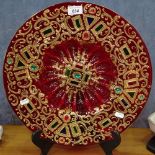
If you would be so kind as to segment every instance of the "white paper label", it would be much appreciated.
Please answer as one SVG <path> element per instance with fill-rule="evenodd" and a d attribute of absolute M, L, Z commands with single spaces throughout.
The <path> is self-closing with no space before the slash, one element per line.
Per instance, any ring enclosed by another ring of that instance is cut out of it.
<path fill-rule="evenodd" d="M 29 103 L 29 99 L 27 98 L 26 98 L 20 101 L 21 106 L 22 105 L 28 104 Z"/>
<path fill-rule="evenodd" d="M 115 116 L 119 118 L 124 118 L 124 114 L 120 112 L 115 112 Z"/>
<path fill-rule="evenodd" d="M 83 14 L 83 9 L 82 5 L 80 6 L 68 6 L 68 15 L 72 15 Z"/>

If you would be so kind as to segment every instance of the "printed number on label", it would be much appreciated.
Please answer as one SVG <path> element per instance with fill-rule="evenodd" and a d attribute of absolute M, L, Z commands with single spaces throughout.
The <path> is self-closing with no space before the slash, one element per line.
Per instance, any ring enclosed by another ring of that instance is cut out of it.
<path fill-rule="evenodd" d="M 83 7 L 81 6 L 68 6 L 68 15 L 72 15 L 83 14 Z"/>

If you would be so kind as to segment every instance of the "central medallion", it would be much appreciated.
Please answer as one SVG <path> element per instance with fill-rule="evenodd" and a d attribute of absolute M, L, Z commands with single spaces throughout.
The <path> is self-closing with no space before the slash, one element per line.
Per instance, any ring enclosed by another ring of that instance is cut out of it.
<path fill-rule="evenodd" d="M 66 94 L 67 92 L 69 96 L 69 100 L 71 100 L 75 93 L 78 93 L 79 91 L 84 92 L 84 89 L 89 83 L 90 78 L 92 74 L 91 68 L 92 70 L 92 66 L 89 62 L 88 64 L 88 56 L 84 51 L 82 52 L 78 51 L 78 53 L 74 56 L 73 61 L 67 62 L 69 61 L 66 61 L 66 65 L 64 75 L 65 73 L 65 77 L 63 79 L 63 84 L 61 85 L 65 86 L 66 84 Z M 75 49 L 73 48 L 72 48 L 73 50 Z"/>
<path fill-rule="evenodd" d="M 85 68 L 81 65 L 82 66 L 78 65 L 75 65 L 75 68 L 71 69 L 72 68 L 66 68 L 65 76 L 66 74 L 67 76 L 66 78 L 68 85 L 77 87 L 78 88 L 82 88 L 88 81 L 90 77 L 91 72 L 87 73 L 85 70 Z"/>
<path fill-rule="evenodd" d="M 80 114 L 84 114 L 87 112 L 95 111 L 96 108 L 100 109 L 100 106 L 107 101 L 110 97 L 110 89 L 113 81 L 114 82 L 117 75 L 117 70 L 108 54 L 101 45 L 84 42 L 83 43 L 73 39 L 72 39 L 55 46 L 55 48 L 50 48 L 46 50 L 44 55 L 43 64 L 44 68 L 37 83 L 43 93 L 47 94 L 47 97 L 51 108 L 65 109 L 69 109 Z"/>

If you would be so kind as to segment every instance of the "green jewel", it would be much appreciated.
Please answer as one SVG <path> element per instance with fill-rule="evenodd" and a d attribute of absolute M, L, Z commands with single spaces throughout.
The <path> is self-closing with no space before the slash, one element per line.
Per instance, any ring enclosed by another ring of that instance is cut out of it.
<path fill-rule="evenodd" d="M 121 94 L 122 92 L 122 88 L 117 86 L 117 87 L 114 88 L 116 94 Z"/>
<path fill-rule="evenodd" d="M 68 76 L 70 75 L 71 71 L 71 70 L 67 68 L 65 72 L 65 75 Z"/>
<path fill-rule="evenodd" d="M 58 122 L 56 122 L 50 127 L 55 128 L 58 124 Z"/>
<path fill-rule="evenodd" d="M 45 36 L 46 34 L 47 36 L 47 34 L 52 32 L 52 29 L 50 28 L 48 29 L 43 32 Z"/>
<path fill-rule="evenodd" d="M 123 50 L 125 55 L 129 55 L 129 52 L 127 48 L 125 47 Z"/>
<path fill-rule="evenodd" d="M 75 73 L 74 76 L 75 79 L 81 79 L 81 74 L 79 73 Z"/>
<path fill-rule="evenodd" d="M 32 64 L 31 63 L 30 70 L 34 72 L 38 71 L 38 65 Z"/>
<path fill-rule="evenodd" d="M 78 133 L 77 128 L 75 127 L 73 127 L 75 133 Z"/>
<path fill-rule="evenodd" d="M 140 101 L 144 100 L 145 96 L 142 94 L 138 96 L 139 100 L 142 100 Z"/>
<path fill-rule="evenodd" d="M 81 25 L 80 26 L 80 22 L 77 18 L 76 20 L 76 24 L 79 29 Z"/>
<path fill-rule="evenodd" d="M 7 58 L 7 62 L 9 65 L 13 63 L 13 59 L 11 58 Z"/>
<path fill-rule="evenodd" d="M 101 28 L 104 26 L 101 24 L 94 30 L 98 31 L 102 29 Z"/>

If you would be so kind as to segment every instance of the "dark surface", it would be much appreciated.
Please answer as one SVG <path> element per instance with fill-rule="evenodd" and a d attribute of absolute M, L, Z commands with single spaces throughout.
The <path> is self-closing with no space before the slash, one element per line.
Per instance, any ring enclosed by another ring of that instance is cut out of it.
<path fill-rule="evenodd" d="M 153 153 L 155 154 L 155 136 L 153 137 L 149 140 L 149 141 L 147 145 L 147 149 Z"/>
<path fill-rule="evenodd" d="M 36 146 L 40 148 L 41 152 L 41 155 L 47 155 L 49 151 L 53 145 L 54 143 L 49 139 L 41 138 L 40 136 L 42 132 L 41 130 L 35 130 L 37 131 L 33 132 L 32 137 L 32 141 Z M 113 136 L 112 140 L 105 141 L 101 141 L 100 144 L 101 148 L 102 148 L 106 155 L 112 155 L 112 151 L 121 143 L 121 137 L 119 133 L 120 132 L 114 131 L 112 133 L 112 138 Z"/>
<path fill-rule="evenodd" d="M 33 132 L 32 137 L 32 141 L 36 146 L 40 148 L 41 152 L 41 155 L 47 155 L 49 151 L 49 150 L 53 145 L 54 143 L 49 139 L 41 138 L 40 136 L 42 132 L 41 130 L 35 130 L 37 131 Z"/>
<path fill-rule="evenodd" d="M 121 142 L 121 137 L 119 133 L 120 132 L 114 131 L 113 130 L 112 135 L 113 139 L 108 141 L 102 141 L 101 140 L 100 145 L 106 154 L 107 155 L 112 155 L 112 151 L 118 146 L 119 146 L 119 145 Z"/>

